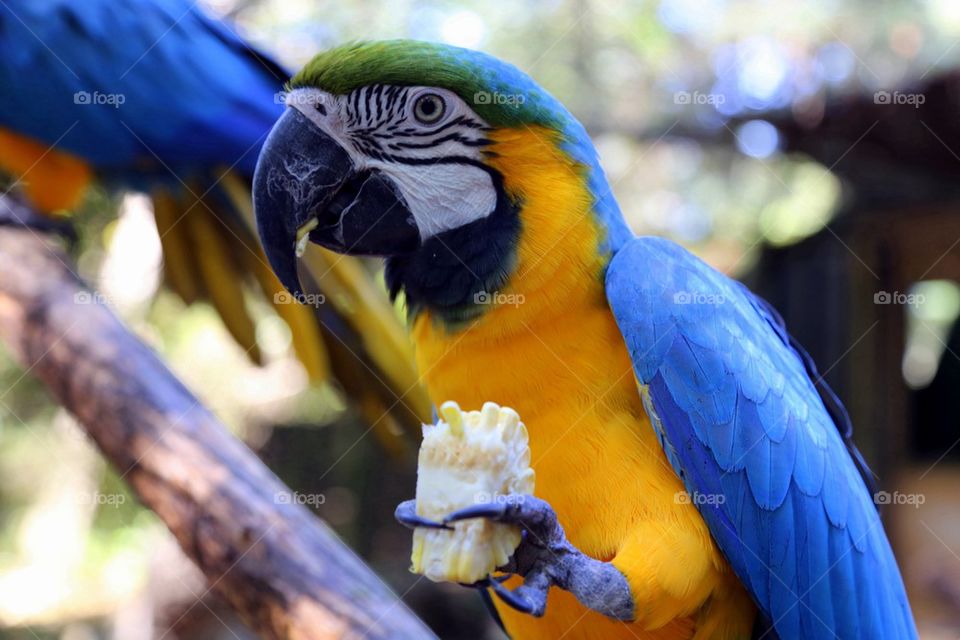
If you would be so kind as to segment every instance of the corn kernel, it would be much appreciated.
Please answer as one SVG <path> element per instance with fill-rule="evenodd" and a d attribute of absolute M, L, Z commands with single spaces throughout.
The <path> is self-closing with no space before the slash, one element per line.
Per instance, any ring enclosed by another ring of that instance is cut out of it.
<path fill-rule="evenodd" d="M 455 402 L 446 402 L 440 408 L 440 420 L 436 425 L 424 425 L 424 437 L 420 448 L 416 496 L 417 514 L 438 522 L 453 511 L 480 503 L 496 501 L 511 495 L 533 494 L 534 473 L 530 466 L 530 455 L 527 431 L 516 412 L 491 402 L 485 403 L 481 411 L 463 412 Z M 450 581 L 470 584 L 484 578 L 507 562 L 521 541 L 520 527 L 478 518 L 453 523 L 453 530 L 416 528 L 413 537 L 412 570 L 434 581 Z"/>

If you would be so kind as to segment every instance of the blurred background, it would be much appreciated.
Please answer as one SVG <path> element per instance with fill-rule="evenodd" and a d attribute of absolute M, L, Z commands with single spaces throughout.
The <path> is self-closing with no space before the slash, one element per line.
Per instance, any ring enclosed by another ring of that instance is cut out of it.
<path fill-rule="evenodd" d="M 200 6 L 294 69 L 317 51 L 349 40 L 410 37 L 478 48 L 515 63 L 561 99 L 592 133 L 620 205 L 637 233 L 665 235 L 689 247 L 715 266 L 746 281 L 777 306 L 850 410 L 861 447 L 876 473 L 886 521 L 924 638 L 958 638 L 960 626 L 960 275 L 960 72 L 960 3 L 944 0 L 886 2 L 847 0 L 667 0 L 641 3 L 612 0 L 516 0 L 512 2 L 409 0 L 202 0 Z M 412 455 L 389 455 L 334 388 L 311 388 L 300 365 L 289 356 L 290 329 L 264 308 L 255 328 L 265 367 L 251 365 L 209 306 L 189 306 L 161 288 L 161 247 L 147 197 L 94 192 L 79 217 L 79 270 L 139 336 L 157 349 L 180 377 L 296 492 L 295 497 L 321 515 L 444 638 L 501 637 L 475 593 L 452 585 L 434 585 L 407 572 L 411 534 L 392 521 L 394 504 L 414 494 L 415 468 Z M 31 377 L 0 352 L 0 640 L 244 639 L 253 637 L 211 593 L 157 518 L 140 506 L 70 418 Z"/>

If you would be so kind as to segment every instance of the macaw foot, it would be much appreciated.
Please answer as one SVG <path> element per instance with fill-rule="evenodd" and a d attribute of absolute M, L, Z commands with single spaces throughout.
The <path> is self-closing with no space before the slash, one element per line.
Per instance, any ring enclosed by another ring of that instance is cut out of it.
<path fill-rule="evenodd" d="M 589 557 L 569 543 L 553 509 L 547 502 L 530 495 L 501 496 L 499 501 L 474 505 L 449 514 L 442 522 L 427 520 L 415 514 L 415 500 L 407 501 L 398 506 L 395 515 L 400 522 L 409 527 L 450 528 L 450 523 L 471 518 L 485 518 L 522 527 L 522 541 L 508 564 L 499 570 L 522 576 L 525 582 L 511 591 L 501 583 L 510 576 L 490 577 L 471 586 L 489 588 L 508 605 L 518 610 L 538 617 L 544 615 L 549 587 L 554 586 L 571 592 L 582 605 L 615 619 L 627 621 L 634 619 L 635 607 L 629 585 L 625 577 L 614 565 Z"/>
<path fill-rule="evenodd" d="M 66 238 L 71 242 L 76 241 L 76 233 L 72 224 L 64 219 L 41 215 L 32 208 L 24 204 L 14 195 L 0 193 L 0 226 L 8 226 L 34 230 L 43 233 L 55 233 Z"/>

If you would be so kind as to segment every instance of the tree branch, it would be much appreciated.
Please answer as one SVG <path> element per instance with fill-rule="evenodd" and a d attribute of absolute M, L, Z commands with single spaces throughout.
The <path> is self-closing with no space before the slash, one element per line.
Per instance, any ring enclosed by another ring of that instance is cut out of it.
<path fill-rule="evenodd" d="M 0 225 L 0 338 L 29 372 L 39 378 L 62 405 L 70 410 L 147 507 L 153 510 L 172 532 L 187 555 L 202 569 L 212 587 L 263 637 L 278 640 L 317 640 L 331 638 L 434 638 L 432 634 L 360 560 L 316 517 L 289 497 L 289 490 L 176 379 L 153 352 L 127 331 L 108 308 L 96 302 L 72 272 L 58 245 L 30 230 Z M 0 207 L 15 218 L 28 219 L 30 211 L 9 197 L 0 195 Z"/>

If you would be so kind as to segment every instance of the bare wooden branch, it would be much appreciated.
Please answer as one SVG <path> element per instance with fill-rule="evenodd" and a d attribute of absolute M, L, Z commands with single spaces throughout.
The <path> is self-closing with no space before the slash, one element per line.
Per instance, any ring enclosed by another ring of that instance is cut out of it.
<path fill-rule="evenodd" d="M 107 307 L 97 303 L 71 271 L 58 245 L 29 230 L 0 225 L 0 338 L 31 374 L 39 378 L 62 405 L 75 414 L 95 442 L 146 505 L 163 520 L 188 556 L 202 569 L 212 587 L 264 638 L 283 640 L 316 640 L 334 638 L 430 638 L 435 637 L 395 596 L 319 519 L 289 497 L 289 490 L 184 387 L 149 348 L 128 332 Z M 0 207 L 21 207 L 9 198 L 0 197 Z"/>

